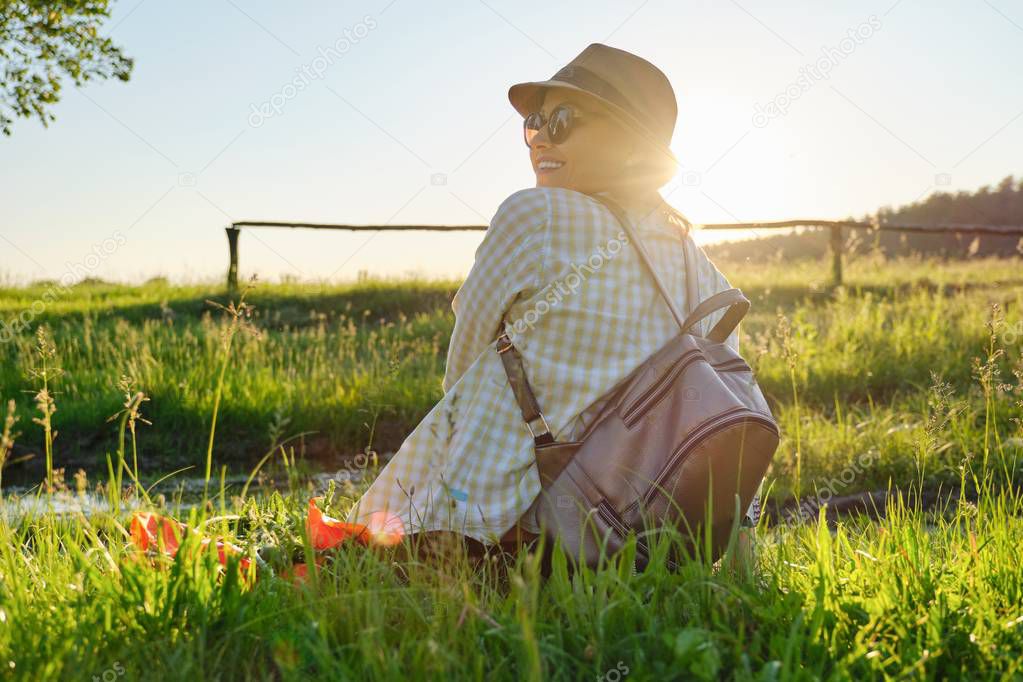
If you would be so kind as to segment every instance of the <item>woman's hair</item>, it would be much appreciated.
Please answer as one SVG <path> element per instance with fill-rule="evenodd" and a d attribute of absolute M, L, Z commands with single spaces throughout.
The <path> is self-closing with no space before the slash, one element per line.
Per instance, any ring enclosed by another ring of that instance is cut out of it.
<path fill-rule="evenodd" d="M 682 229 L 687 235 L 691 235 L 694 228 L 692 223 L 677 209 L 673 206 L 669 204 L 662 197 L 661 200 L 663 207 L 667 214 L 669 221 L 675 224 Z"/>
<path fill-rule="evenodd" d="M 667 151 L 646 140 L 638 134 L 630 131 L 629 133 L 635 141 L 637 150 L 635 158 L 636 163 L 632 168 L 642 186 L 648 187 L 653 190 L 657 190 L 669 182 L 676 174 L 678 170 L 678 163 Z"/>
<path fill-rule="evenodd" d="M 670 221 L 682 229 L 687 235 L 693 231 L 692 223 L 677 209 L 665 201 L 658 190 L 673 179 L 678 171 L 678 163 L 670 153 L 633 129 L 615 115 L 623 136 L 630 138 L 635 146 L 635 150 L 629 172 L 634 181 L 629 183 L 634 190 L 642 195 L 656 196 L 655 204 L 660 203 L 659 208 L 664 211 Z"/>
<path fill-rule="evenodd" d="M 656 211 L 663 213 L 668 222 L 681 229 L 684 234 L 691 235 L 694 229 L 693 225 L 683 213 L 667 202 L 657 190 L 650 190 L 646 195 L 647 198 L 642 205 L 646 207 L 644 210 L 648 211 L 647 215 Z"/>
<path fill-rule="evenodd" d="M 660 194 L 659 189 L 672 180 L 678 170 L 678 162 L 662 148 L 656 146 L 628 128 L 624 128 L 625 134 L 632 136 L 636 145 L 635 162 L 630 171 L 637 179 L 635 186 L 640 193 L 656 196 L 656 201 L 667 216 L 668 220 L 682 229 L 687 235 L 693 233 L 693 225 L 679 210 L 667 202 Z"/>

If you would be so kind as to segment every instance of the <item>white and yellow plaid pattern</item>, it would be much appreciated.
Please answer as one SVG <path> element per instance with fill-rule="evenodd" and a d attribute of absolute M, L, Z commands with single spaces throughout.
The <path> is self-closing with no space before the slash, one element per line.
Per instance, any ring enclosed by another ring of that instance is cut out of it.
<path fill-rule="evenodd" d="M 571 439 L 585 427 L 581 413 L 680 331 L 675 320 L 616 218 L 598 201 L 580 192 L 559 188 L 530 188 L 513 193 L 500 205 L 475 255 L 474 265 L 452 301 L 455 318 L 443 381 L 444 396 L 415 428 L 349 514 L 348 522 L 364 522 L 375 511 L 399 516 L 407 533 L 432 530 L 454 530 L 491 545 L 519 520 L 540 492 L 532 436 L 523 420 L 495 346 L 502 324 L 522 355 L 527 375 L 550 429 L 558 440 Z M 635 231 L 646 247 L 655 268 L 683 315 L 688 308 L 682 247 L 687 247 L 700 301 L 731 285 L 689 236 L 660 210 L 646 215 L 630 213 Z M 706 334 L 724 313 L 717 310 L 696 326 L 695 333 Z M 755 499 L 746 515 L 756 522 L 760 499 Z M 738 329 L 725 341 L 738 351 Z"/>

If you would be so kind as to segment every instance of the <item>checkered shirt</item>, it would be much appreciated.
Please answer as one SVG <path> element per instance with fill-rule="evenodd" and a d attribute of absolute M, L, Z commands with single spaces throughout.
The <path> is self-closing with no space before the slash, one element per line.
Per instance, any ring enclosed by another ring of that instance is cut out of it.
<path fill-rule="evenodd" d="M 414 429 L 348 515 L 348 522 L 366 522 L 373 511 L 401 517 L 406 533 L 433 530 L 454 530 L 491 545 L 520 519 L 540 492 L 533 439 L 525 424 L 496 349 L 496 337 L 503 328 L 520 351 L 529 380 L 552 433 L 559 440 L 572 439 L 586 427 L 583 411 L 679 332 L 678 325 L 617 220 L 600 202 L 584 194 L 563 188 L 534 188 L 517 191 L 501 203 L 476 251 L 473 267 L 451 301 L 456 320 L 448 348 L 443 397 Z M 688 307 L 682 248 L 687 248 L 699 301 L 731 286 L 693 239 L 659 209 L 651 213 L 630 212 L 630 219 L 664 284 L 684 315 Z M 725 312 L 719 309 L 697 324 L 694 333 L 705 335 Z M 759 515 L 759 492 L 745 515 L 755 523 Z M 725 341 L 738 351 L 738 328 Z M 539 531 L 524 519 L 524 528 Z"/>

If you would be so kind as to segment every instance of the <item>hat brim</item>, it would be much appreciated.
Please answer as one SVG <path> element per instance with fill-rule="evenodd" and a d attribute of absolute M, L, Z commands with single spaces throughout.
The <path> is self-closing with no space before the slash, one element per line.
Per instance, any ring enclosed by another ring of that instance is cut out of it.
<path fill-rule="evenodd" d="M 545 91 L 550 88 L 564 88 L 581 94 L 590 99 L 598 102 L 613 113 L 620 121 L 642 137 L 655 148 L 667 154 L 673 162 L 678 163 L 677 159 L 670 147 L 662 141 L 657 139 L 640 121 L 627 110 L 614 103 L 587 90 L 568 82 L 552 79 L 551 80 L 519 83 L 511 86 L 508 92 L 509 101 L 518 113 L 524 118 L 534 111 L 537 98 Z"/>

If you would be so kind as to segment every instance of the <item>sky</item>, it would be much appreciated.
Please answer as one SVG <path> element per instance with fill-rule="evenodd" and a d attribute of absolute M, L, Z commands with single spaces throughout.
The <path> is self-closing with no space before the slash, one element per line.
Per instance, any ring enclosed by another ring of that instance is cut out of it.
<path fill-rule="evenodd" d="M 373 224 L 487 224 L 504 197 L 535 184 L 518 117 L 506 98 L 511 83 L 547 79 L 593 41 L 635 52 L 660 67 L 674 86 L 680 112 L 672 144 L 683 168 L 661 193 L 695 223 L 859 217 L 880 207 L 919 201 L 935 191 L 971 190 L 1023 172 L 1023 87 L 1023 6 L 1010 0 L 860 0 L 856 2 L 797 2 L 640 0 L 548 2 L 498 0 L 297 2 L 225 0 L 120 0 L 103 30 L 136 62 L 131 79 L 65 87 L 51 125 L 17 118 L 11 138 L 0 137 L 0 281 L 89 276 L 136 282 L 159 275 L 181 282 L 223 277 L 229 260 L 224 227 L 237 219 Z M 373 275 L 463 277 L 484 232 L 356 232 L 268 229 L 241 232 L 241 275 L 257 272 L 262 279 L 353 279 L 362 270 Z M 707 231 L 697 235 L 703 244 L 727 235 Z"/>

